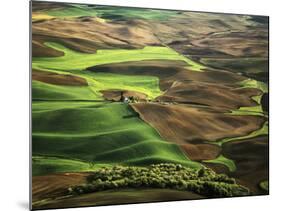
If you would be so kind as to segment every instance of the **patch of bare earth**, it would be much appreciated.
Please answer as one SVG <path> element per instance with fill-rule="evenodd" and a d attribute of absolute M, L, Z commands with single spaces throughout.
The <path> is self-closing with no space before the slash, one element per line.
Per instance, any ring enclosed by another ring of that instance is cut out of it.
<path fill-rule="evenodd" d="M 146 75 L 158 77 L 160 81 L 159 85 L 164 94 L 158 97 L 157 100 L 163 101 L 183 103 L 191 103 L 201 105 L 206 105 L 216 107 L 221 107 L 225 109 L 236 109 L 242 106 L 244 107 L 258 105 L 250 97 L 261 94 L 261 92 L 257 89 L 242 89 L 237 83 L 246 79 L 245 77 L 229 72 L 221 70 L 205 70 L 205 72 L 198 72 L 186 70 L 186 63 L 181 61 L 157 60 L 152 60 L 148 61 L 126 62 L 121 63 L 95 66 L 87 69 L 94 72 L 115 73 L 127 75 Z"/>
<path fill-rule="evenodd" d="M 167 189 L 141 189 L 125 189 L 102 191 L 98 192 L 89 194 L 84 194 L 80 196 L 76 196 L 63 199 L 58 199 L 40 206 L 40 208 L 58 208 L 73 207 L 90 206 L 105 205 L 128 204 L 138 203 L 153 202 L 173 201 L 178 200 L 190 200 L 207 198 L 200 195 L 196 194 L 192 192 L 184 191 L 179 191 Z"/>
<path fill-rule="evenodd" d="M 35 80 L 51 84 L 60 85 L 79 86 L 86 86 L 88 85 L 87 81 L 83 78 L 77 76 L 64 74 L 59 74 L 51 72 L 44 71 L 38 70 L 32 70 L 32 80 Z"/>
<path fill-rule="evenodd" d="M 33 199 L 33 209 L 63 208 L 70 207 L 92 206 L 99 205 L 121 204 L 151 202 L 165 201 L 176 200 L 185 200 L 205 198 L 203 196 L 190 192 L 186 191 L 182 191 L 166 189 L 124 189 L 101 191 L 93 193 L 88 194 L 84 194 L 76 196 L 66 196 L 66 190 L 71 186 L 81 184 L 85 182 L 86 176 L 88 174 L 76 173 L 66 173 L 62 174 L 56 174 L 43 176 L 39 176 L 33 177 L 32 193 Z"/>
<path fill-rule="evenodd" d="M 168 140 L 171 140 L 179 144 L 190 143 L 200 143 L 201 145 L 202 140 L 207 141 L 213 141 L 222 139 L 228 137 L 235 137 L 244 136 L 260 128 L 265 121 L 263 117 L 257 116 L 247 116 L 231 115 L 218 112 L 209 108 L 178 104 L 174 105 L 174 104 L 165 105 L 153 103 L 138 103 L 131 106 L 140 114 L 142 119 L 149 123 L 160 132 L 160 134 Z"/>
<path fill-rule="evenodd" d="M 142 48 L 146 46 L 157 45 L 161 45 L 158 39 L 154 35 L 144 21 L 140 20 L 132 20 L 125 22 L 102 22 L 94 17 L 89 17 L 85 20 L 80 18 L 72 19 L 54 19 L 38 22 L 34 22 L 32 25 L 32 53 L 34 57 L 51 56 L 60 56 L 62 52 L 57 51 L 44 45 L 45 42 L 58 42 L 73 50 L 85 53 L 94 53 L 99 49 L 127 49 Z M 60 27 L 63 25 L 67 25 L 67 27 Z"/>
<path fill-rule="evenodd" d="M 64 195 L 67 190 L 68 187 L 75 185 L 81 184 L 86 182 L 86 176 L 89 174 L 85 173 L 64 173 L 62 174 L 55 174 L 43 176 L 33 176 L 32 179 L 32 203 L 37 202 L 46 199 L 53 199 L 58 197 Z"/>
<path fill-rule="evenodd" d="M 222 148 L 222 154 L 235 161 L 237 169 L 236 171 L 230 174 L 230 176 L 237 178 L 240 183 L 245 186 L 250 188 L 253 193 L 258 194 L 264 194 L 265 192 L 259 188 L 259 183 L 265 180 L 269 180 L 269 147 L 268 136 L 258 136 L 258 137 L 242 140 L 225 143 Z"/>
<path fill-rule="evenodd" d="M 219 172 L 223 172 L 229 174 L 237 179 L 239 183 L 248 187 L 255 193 L 260 193 L 257 185 L 260 181 L 268 178 L 268 140 L 264 137 L 225 143 L 222 148 L 206 143 L 227 137 L 237 137 L 246 135 L 260 128 L 266 119 L 259 116 L 235 116 L 229 114 L 230 110 L 236 109 L 242 106 L 253 106 L 257 105 L 251 97 L 262 93 L 257 89 L 243 88 L 237 83 L 249 78 L 241 69 L 255 68 L 256 63 L 250 64 L 243 64 L 238 70 L 226 64 L 227 70 L 220 70 L 209 67 L 203 72 L 189 71 L 186 63 L 182 61 L 156 60 L 147 61 L 129 62 L 104 65 L 88 68 L 89 71 L 133 75 L 144 75 L 155 76 L 159 78 L 159 85 L 164 94 L 155 100 L 159 102 L 131 104 L 133 108 L 138 112 L 143 120 L 157 129 L 161 136 L 170 141 L 177 143 L 192 160 L 207 160 L 216 158 L 220 153 L 235 161 L 237 168 L 236 172 L 230 174 L 226 167 L 220 164 L 204 164 Z M 177 17 L 172 17 L 165 21 L 136 19 L 118 21 L 112 20 L 101 21 L 94 17 L 89 17 L 66 19 L 52 19 L 32 23 L 32 53 L 34 57 L 49 56 L 62 56 L 63 52 L 44 46 L 45 42 L 56 42 L 76 51 L 86 53 L 95 53 L 100 49 L 113 49 L 120 48 L 127 49 L 142 48 L 146 46 L 160 45 L 169 47 L 176 51 L 197 61 L 210 58 L 215 60 L 222 69 L 226 58 L 234 61 L 240 58 L 268 58 L 268 25 L 265 20 L 258 20 L 253 16 L 232 15 L 189 12 L 182 11 Z M 93 205 L 99 203 L 91 200 L 98 200 L 105 204 L 117 203 L 112 198 L 120 201 L 120 203 L 152 201 L 159 196 L 158 200 L 167 199 L 172 199 L 175 194 L 160 195 L 165 194 L 162 190 L 155 194 L 139 191 L 137 192 L 102 192 L 98 194 L 81 196 L 81 198 L 61 200 L 52 205 L 46 207 L 58 206 L 56 207 L 77 206 L 81 200 L 81 206 Z M 34 73 L 35 80 L 41 80 L 56 83 L 67 83 L 75 79 L 59 79 L 55 76 L 47 76 L 42 73 Z M 120 90 L 106 90 L 102 92 L 106 99 L 119 100 Z M 62 6 L 55 4 L 39 3 L 33 7 L 36 12 Z M 137 92 L 128 94 L 141 95 Z M 133 199 L 130 194 L 134 194 Z"/>
<path fill-rule="evenodd" d="M 94 72 L 113 73 L 128 75 L 144 75 L 155 76 L 159 78 L 159 85 L 164 94 L 158 97 L 154 103 L 142 103 L 132 104 L 132 106 L 142 119 L 157 129 L 161 136 L 168 140 L 176 143 L 180 146 L 190 159 L 198 161 L 214 159 L 219 155 L 221 151 L 220 147 L 205 142 L 210 141 L 214 141 L 228 137 L 236 137 L 246 135 L 251 132 L 260 128 L 265 120 L 263 117 L 255 116 L 238 116 L 230 115 L 230 110 L 238 108 L 242 106 L 254 106 L 258 104 L 250 98 L 261 93 L 259 89 L 246 88 L 242 89 L 238 83 L 247 78 L 230 72 L 219 70 L 206 70 L 202 72 L 189 71 L 186 67 L 186 62 L 178 61 L 149 60 L 151 61 L 128 62 L 96 66 L 87 69 Z M 111 98 L 114 96 L 119 99 L 120 93 L 114 94 L 109 92 Z"/>

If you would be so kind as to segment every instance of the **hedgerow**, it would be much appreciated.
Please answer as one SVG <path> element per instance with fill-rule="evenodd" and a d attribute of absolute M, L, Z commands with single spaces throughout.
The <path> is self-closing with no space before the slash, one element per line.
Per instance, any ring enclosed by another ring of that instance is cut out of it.
<path fill-rule="evenodd" d="M 249 195 L 249 190 L 241 185 L 236 184 L 235 179 L 231 178 L 223 174 L 217 174 L 209 168 L 193 169 L 185 167 L 179 164 L 166 164 L 161 164 L 151 165 L 147 167 L 133 167 L 121 166 L 105 167 L 99 170 L 92 172 L 87 178 L 87 183 L 80 185 L 71 187 L 67 190 L 71 194 L 81 194 L 94 192 L 111 189 L 130 188 L 165 188 L 186 191 L 191 191 L 209 197 L 227 197 Z"/>

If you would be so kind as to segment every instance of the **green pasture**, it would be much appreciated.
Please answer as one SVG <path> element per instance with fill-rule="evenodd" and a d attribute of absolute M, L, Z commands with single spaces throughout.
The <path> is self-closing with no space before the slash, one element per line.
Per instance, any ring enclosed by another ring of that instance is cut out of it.
<path fill-rule="evenodd" d="M 87 16 L 91 16 L 105 19 L 114 20 L 120 20 L 141 19 L 158 20 L 163 21 L 167 20 L 172 17 L 179 15 L 177 11 L 166 11 L 149 9 L 133 8 L 126 8 L 107 6 L 94 6 L 90 7 L 86 5 L 82 5 L 70 4 L 70 6 L 56 9 L 51 9 L 45 12 L 47 14 L 59 18 L 70 18 Z"/>
<path fill-rule="evenodd" d="M 103 73 L 97 73 L 85 70 L 87 68 L 97 65 L 133 61 L 157 59 L 180 60 L 186 61 L 187 65 L 191 65 L 189 69 L 200 71 L 202 67 L 198 64 L 181 55 L 169 48 L 165 47 L 148 46 L 142 49 L 126 50 L 122 49 L 106 50 L 98 50 L 97 53 L 93 54 L 80 53 L 67 48 L 57 43 L 44 43 L 48 46 L 64 52 L 64 56 L 52 58 L 33 58 L 32 66 L 35 69 L 54 72 L 58 74 L 69 74 L 87 79 L 88 87 L 84 86 L 76 87 L 46 84 L 42 82 L 34 81 L 32 86 L 33 90 L 33 99 L 48 100 L 53 100 L 57 99 L 62 100 L 103 100 L 100 90 L 119 89 L 137 91 L 146 94 L 149 99 L 153 99 L 162 94 L 162 93 L 159 87 L 159 81 L 158 77 L 150 76 L 133 76 L 117 74 Z"/>
<path fill-rule="evenodd" d="M 98 93 L 93 91 L 90 87 L 91 86 L 68 86 L 54 85 L 38 81 L 36 81 L 32 80 L 32 99 L 35 100 L 93 100 L 102 99 Z"/>
<path fill-rule="evenodd" d="M 231 110 L 231 115 L 250 115 L 263 116 L 267 117 L 267 114 L 265 114 L 262 108 L 261 103 L 261 98 L 264 93 L 268 93 L 268 86 L 266 83 L 252 79 L 247 79 L 243 81 L 238 83 L 242 88 L 252 88 L 259 89 L 262 93 L 259 95 L 253 96 L 252 99 L 258 104 L 255 106 L 243 107 L 239 107 L 241 108 L 235 110 Z"/>
<path fill-rule="evenodd" d="M 239 82 L 239 86 L 240 85 L 244 88 L 253 88 L 260 89 L 263 93 L 267 93 L 268 91 L 268 85 L 266 83 L 252 79 L 248 78 L 250 79 L 247 79 L 243 81 Z"/>
<path fill-rule="evenodd" d="M 85 108 L 93 108 L 102 106 L 106 104 L 108 102 L 102 101 L 98 102 L 92 101 L 62 101 L 64 100 L 56 101 L 48 101 L 42 100 L 44 101 L 33 101 L 32 104 L 32 110 L 33 112 L 40 111 L 48 111 L 66 109 Z"/>
<path fill-rule="evenodd" d="M 150 100 L 162 94 L 159 88 L 159 78 L 151 76 L 133 76 L 105 73 L 97 73 L 85 70 L 88 67 L 103 64 L 156 59 L 169 59 L 189 61 L 184 57 L 169 48 L 163 47 L 146 47 L 142 49 L 128 50 L 99 50 L 94 54 L 79 53 L 69 49 L 57 43 L 46 43 L 48 46 L 64 52 L 64 56 L 52 58 L 33 58 L 33 68 L 45 71 L 49 71 L 61 74 L 71 74 L 87 79 L 88 86 L 69 86 L 55 85 L 33 80 L 32 89 L 32 96 L 33 100 L 32 107 L 33 129 L 32 133 L 33 137 L 32 145 L 33 149 L 33 156 L 37 157 L 37 162 L 34 162 L 34 175 L 39 175 L 56 172 L 79 171 L 89 171 L 95 166 L 104 164 L 111 165 L 115 164 L 132 165 L 146 165 L 165 162 L 174 163 L 179 163 L 192 168 L 200 168 L 201 164 L 192 161 L 187 158 L 177 145 L 163 140 L 155 129 L 141 120 L 136 112 L 126 104 L 104 102 L 100 90 L 122 89 L 136 91 L 146 94 Z M 190 61 L 188 65 L 192 64 L 196 70 L 197 64 Z"/>
<path fill-rule="evenodd" d="M 71 109 L 67 104 L 64 109 L 65 102 L 56 103 L 59 109 L 52 110 L 45 102 L 44 107 L 46 108 L 38 109 L 37 101 L 34 106 L 37 109 L 33 110 L 33 139 L 32 143 L 33 151 L 33 156 L 47 156 L 60 157 L 79 160 L 96 164 L 125 164 L 144 165 L 167 162 L 174 163 L 180 163 L 186 166 L 199 169 L 201 165 L 188 159 L 179 148 L 178 146 L 162 139 L 155 129 L 151 127 L 140 119 L 137 113 L 126 104 L 120 103 L 105 103 L 104 105 L 94 103 L 92 108 L 89 103 L 75 106 L 73 101 Z"/>
<path fill-rule="evenodd" d="M 70 70 L 79 71 L 83 70 L 89 67 L 106 64 L 118 63 L 125 62 L 133 61 L 152 60 L 175 60 L 186 61 L 188 69 L 196 71 L 202 71 L 203 66 L 180 54 L 170 48 L 166 47 L 156 46 L 147 46 L 141 49 L 115 49 L 97 50 L 97 52 L 93 54 L 83 53 L 77 52 L 66 47 L 58 43 L 50 42 L 46 42 L 45 45 L 56 50 L 64 52 L 64 56 L 56 57 L 39 57 L 33 58 L 32 65 L 34 69 L 48 70 L 49 69 L 53 70 L 68 71 Z"/>
<path fill-rule="evenodd" d="M 202 162 L 209 163 L 215 163 L 224 165 L 228 168 L 230 172 L 232 172 L 236 171 L 236 166 L 234 161 L 225 157 L 222 155 L 221 155 L 215 159 L 211 160 L 206 160 Z"/>
<path fill-rule="evenodd" d="M 90 8 L 85 5 L 76 5 L 78 6 L 72 5 L 74 6 L 69 6 L 60 8 L 50 9 L 44 12 L 45 13 L 48 15 L 58 18 L 72 18 L 86 16 L 92 16 L 97 17 L 98 13 L 98 11 Z"/>
<path fill-rule="evenodd" d="M 256 105 L 258 106 L 244 107 L 240 107 L 240 108 L 235 110 L 231 110 L 231 115 L 249 115 L 262 116 L 266 116 L 266 115 L 263 111 L 261 105 Z"/>
<path fill-rule="evenodd" d="M 138 75 L 134 76 L 118 74 L 106 73 L 96 73 L 88 71 L 83 71 L 79 75 L 83 77 L 87 80 L 89 85 L 92 89 L 93 90 L 98 91 L 98 92 L 102 90 L 111 90 L 118 89 L 135 91 L 143 93 L 147 95 L 148 99 L 153 99 L 161 95 L 163 93 L 162 92 L 159 87 L 159 81 L 158 77 L 150 76 L 142 76 Z"/>
<path fill-rule="evenodd" d="M 87 80 L 88 86 L 70 86 L 54 85 L 42 82 L 36 81 L 32 81 L 32 89 L 33 101 L 38 99 L 43 100 L 104 100 L 100 91 L 103 90 L 119 89 L 135 91 L 143 93 L 147 95 L 148 99 L 153 99 L 162 94 L 162 93 L 159 87 L 159 78 L 152 76 L 132 76 L 115 74 L 103 73 L 94 73 L 87 71 L 72 75 L 79 75 Z"/>
<path fill-rule="evenodd" d="M 97 166 L 90 162 L 88 162 L 77 160 L 69 159 L 54 157 L 34 156 L 32 158 L 32 175 L 35 176 L 53 173 L 66 172 L 86 172 L 91 171 L 98 168 L 100 166 Z"/>

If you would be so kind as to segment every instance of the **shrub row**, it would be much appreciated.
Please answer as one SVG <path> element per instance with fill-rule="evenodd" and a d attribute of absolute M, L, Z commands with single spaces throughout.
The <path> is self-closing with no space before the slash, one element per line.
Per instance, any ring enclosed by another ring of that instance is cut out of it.
<path fill-rule="evenodd" d="M 209 197 L 226 197 L 248 195 L 250 190 L 240 185 L 236 184 L 235 180 L 223 174 L 217 174 L 209 168 L 193 169 L 185 167 L 179 164 L 166 164 L 161 164 L 151 165 L 147 167 L 129 167 L 121 166 L 107 167 L 94 171 L 87 178 L 87 183 L 81 185 L 70 187 L 68 190 L 70 194 L 82 194 L 111 189 L 126 188 L 164 188 L 188 191 L 191 191 Z"/>

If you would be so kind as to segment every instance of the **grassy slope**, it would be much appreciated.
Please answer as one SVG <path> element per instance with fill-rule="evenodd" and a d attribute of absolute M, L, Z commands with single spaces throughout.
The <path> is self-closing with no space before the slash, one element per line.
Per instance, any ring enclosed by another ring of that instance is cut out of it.
<path fill-rule="evenodd" d="M 158 96 L 162 93 L 159 87 L 159 80 L 157 77 L 149 76 L 130 76 L 114 74 L 100 73 L 92 73 L 87 71 L 79 74 L 75 74 L 86 79 L 88 83 L 88 86 L 65 86 L 48 84 L 43 82 L 33 81 L 32 88 L 33 100 L 37 99 L 56 100 L 54 99 L 65 100 L 103 100 L 102 95 L 100 92 L 101 90 L 116 89 L 120 89 L 136 91 L 146 94 L 150 99 L 156 98 Z"/>
<path fill-rule="evenodd" d="M 54 49 L 64 52 L 64 56 L 53 58 L 33 58 L 32 65 L 34 69 L 40 69 L 69 70 L 77 70 L 75 71 L 83 70 L 89 67 L 94 66 L 106 64 L 133 61 L 151 60 L 155 59 L 172 60 L 180 60 L 186 62 L 190 70 L 199 71 L 205 67 L 179 54 L 175 51 L 167 47 L 151 46 L 147 46 L 142 49 L 134 49 L 126 50 L 128 49 L 101 50 L 97 50 L 97 53 L 94 54 L 80 53 L 67 48 L 60 44 L 51 42 L 47 42 L 45 45 Z"/>
<path fill-rule="evenodd" d="M 106 104 L 107 103 L 103 101 L 101 102 L 95 102 L 89 101 L 91 102 L 84 101 L 86 102 L 80 101 L 81 102 L 77 101 L 33 101 L 32 104 L 32 111 L 34 112 L 39 111 L 43 111 L 54 110 L 66 109 L 84 108 L 92 108 L 99 107 Z"/>
<path fill-rule="evenodd" d="M 244 88 L 252 88 L 259 89 L 262 93 L 261 95 L 253 96 L 252 99 L 257 102 L 258 105 L 257 106 L 247 107 L 241 107 L 237 110 L 232 111 L 232 112 L 234 115 L 236 114 L 240 115 L 247 114 L 247 111 L 249 111 L 249 114 L 258 115 L 264 116 L 264 113 L 260 104 L 261 98 L 264 93 L 268 93 L 268 86 L 266 83 L 252 79 L 248 79 L 238 83 Z M 255 113 L 257 114 L 252 114 Z"/>
<path fill-rule="evenodd" d="M 98 102 L 65 102 L 69 100 L 102 100 L 100 90 L 115 89 L 121 89 L 132 90 L 144 93 L 150 98 L 155 98 L 161 94 L 158 78 L 149 76 L 130 76 L 102 73 L 95 73 L 83 70 L 86 68 L 95 65 L 126 61 L 135 61 L 149 59 L 163 59 L 188 60 L 170 49 L 163 47 L 148 47 L 136 50 L 102 50 L 94 54 L 88 54 L 78 53 L 56 43 L 47 43 L 48 46 L 61 50 L 66 54 L 62 57 L 52 58 L 33 58 L 33 68 L 48 71 L 53 71 L 60 74 L 74 74 L 86 79 L 89 86 L 74 87 L 53 85 L 33 80 L 33 100 L 54 100 L 58 102 L 51 102 L 33 101 L 33 156 L 44 156 L 44 160 L 34 166 L 36 174 L 46 173 L 41 169 L 49 169 L 49 173 L 65 171 L 88 170 L 88 162 L 114 164 L 125 164 L 144 165 L 163 162 L 174 162 L 198 169 L 200 164 L 190 161 L 175 144 L 164 141 L 154 129 L 142 121 L 128 105 L 122 104 L 110 104 Z M 63 157 L 55 164 L 54 157 L 47 156 Z M 78 159 L 87 163 L 81 164 L 72 159 Z M 196 64 L 191 62 L 197 68 Z"/>
<path fill-rule="evenodd" d="M 32 81 L 32 96 L 33 100 L 39 100 L 37 99 L 44 100 L 95 100 L 99 98 L 99 97 L 96 93 L 91 90 L 89 86 L 66 86 L 54 85 L 42 82 L 36 81 Z"/>
<path fill-rule="evenodd" d="M 268 92 L 268 85 L 263 82 L 252 79 L 248 79 L 246 80 L 245 80 L 241 82 L 240 83 L 241 86 L 243 86 L 243 88 L 255 88 L 259 89 L 263 92 L 265 93 Z"/>
<path fill-rule="evenodd" d="M 79 99 L 79 93 L 82 100 L 86 98 L 93 100 L 101 100 L 102 96 L 99 90 L 114 89 L 122 89 L 136 91 L 144 93 L 151 99 L 152 99 L 162 94 L 159 88 L 159 80 L 157 77 L 149 76 L 129 76 L 116 74 L 98 73 L 94 73 L 89 71 L 85 71 L 85 68 L 97 65 L 122 62 L 133 61 L 157 59 L 184 60 L 183 61 L 190 65 L 189 69 L 200 71 L 202 67 L 198 64 L 188 59 L 167 47 L 154 47 L 149 46 L 142 49 L 128 50 L 119 49 L 109 50 L 98 50 L 96 54 L 92 54 L 80 53 L 69 49 L 57 43 L 46 43 L 46 45 L 53 48 L 64 52 L 65 55 L 61 57 L 51 58 L 34 58 L 32 64 L 33 68 L 48 71 L 52 71 L 61 74 L 74 74 L 87 80 L 89 87 L 76 87 L 75 89 L 63 86 L 48 85 L 41 82 L 36 82 L 33 86 L 34 97 L 40 99 L 56 98 L 69 99 Z"/>
<path fill-rule="evenodd" d="M 258 105 L 257 106 L 245 107 L 240 107 L 239 109 L 231 111 L 231 115 L 254 115 L 267 117 L 267 114 L 264 113 L 261 106 L 261 98 L 263 94 L 268 92 L 268 85 L 262 82 L 252 79 L 248 79 L 246 80 L 241 82 L 240 85 L 244 88 L 254 88 L 258 89 L 262 91 L 262 95 L 253 96 L 252 99 L 256 101 Z M 268 121 L 266 121 L 260 129 L 256 130 L 245 136 L 240 137 L 226 138 L 214 143 L 220 145 L 227 142 L 232 141 L 256 137 L 262 135 L 267 135 L 268 133 Z"/>
<path fill-rule="evenodd" d="M 33 156 L 32 159 L 32 170 L 33 168 L 32 175 L 35 176 L 42 175 L 51 173 L 60 172 L 66 172 L 77 171 L 81 172 L 86 171 L 90 171 L 94 169 L 94 165 L 93 164 L 89 162 L 85 162 L 77 160 L 66 159 L 62 158 L 50 157 L 37 156 Z"/>
<path fill-rule="evenodd" d="M 132 18 L 136 18 L 154 20 L 166 20 L 169 18 L 177 15 L 177 11 L 165 11 L 149 9 L 131 8 L 120 8 L 116 7 L 104 6 L 89 7 L 85 5 L 76 5 L 74 4 L 70 6 L 72 7 L 67 7 L 59 9 L 53 9 L 46 12 L 46 14 L 54 17 L 61 18 L 68 18 L 85 16 L 89 16 L 105 18 L 105 20 L 109 13 L 110 15 L 109 19 L 115 19 L 126 18 L 127 20 Z"/>
<path fill-rule="evenodd" d="M 216 158 L 217 159 L 203 161 L 203 162 L 208 163 L 215 163 L 222 164 L 228 167 L 228 168 L 230 172 L 234 172 L 236 170 L 236 166 L 234 161 L 225 157 L 222 155 L 221 155 Z"/>
<path fill-rule="evenodd" d="M 267 116 L 263 111 L 261 105 L 257 105 L 259 106 L 244 107 L 240 107 L 240 108 L 236 110 L 232 110 L 230 114 L 233 115 L 248 115 L 263 116 Z"/>
<path fill-rule="evenodd" d="M 132 76 L 115 74 L 103 73 L 94 73 L 87 71 L 83 71 L 83 74 L 78 74 L 81 76 L 86 77 L 87 80 L 92 89 L 96 91 L 115 89 L 131 90 L 143 93 L 147 95 L 149 99 L 152 99 L 157 97 L 161 95 L 162 93 L 159 87 L 159 80 L 157 77 L 151 76 Z"/>
<path fill-rule="evenodd" d="M 252 79 L 248 78 L 250 79 L 247 79 L 238 83 L 242 88 L 253 88 L 258 89 L 262 92 L 260 95 L 254 96 L 251 98 L 259 105 L 247 107 L 240 107 L 239 109 L 233 110 L 232 110 L 230 114 L 233 115 L 253 115 L 262 116 L 266 116 L 268 115 L 264 113 L 261 104 L 261 98 L 264 93 L 268 93 L 268 86 L 266 83 Z"/>
<path fill-rule="evenodd" d="M 103 105 L 97 104 L 90 108 L 83 105 L 79 108 L 63 108 L 64 102 L 61 102 L 60 109 L 50 110 L 48 104 L 46 109 L 41 103 L 41 111 L 38 107 L 33 112 L 33 155 L 54 156 L 81 160 L 89 162 L 109 164 L 128 164 L 145 165 L 153 163 L 166 162 L 176 162 L 190 167 L 197 168 L 201 166 L 198 163 L 188 160 L 176 145 L 165 141 L 159 135 L 154 129 L 139 119 L 138 115 L 128 105 L 120 103 L 105 104 Z M 79 164 L 76 169 L 79 170 Z"/>

